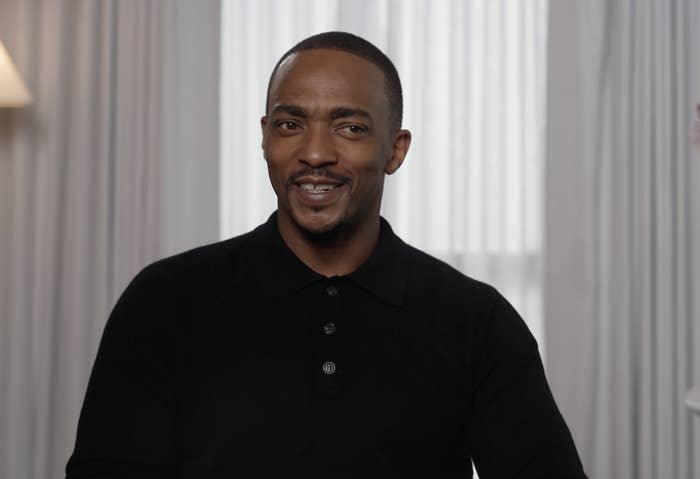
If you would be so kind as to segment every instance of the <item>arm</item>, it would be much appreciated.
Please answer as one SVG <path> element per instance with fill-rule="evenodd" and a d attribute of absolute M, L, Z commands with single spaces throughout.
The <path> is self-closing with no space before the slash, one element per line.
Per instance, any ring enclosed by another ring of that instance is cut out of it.
<path fill-rule="evenodd" d="M 108 320 L 89 382 L 79 422 L 75 450 L 66 467 L 67 479 L 77 479 L 98 477 L 141 478 L 170 477 L 175 461 L 175 447 L 174 353 L 175 345 L 174 320 L 166 299 L 167 287 L 151 267 L 144 270 L 133 280 L 118 302 Z"/>
<path fill-rule="evenodd" d="M 473 447 L 473 459 L 481 479 L 501 478 L 536 479 L 585 479 L 584 473 L 570 433 L 555 403 L 547 383 L 535 340 L 518 314 L 501 295 L 497 293 L 489 320 L 475 329 L 476 361 L 471 443 Z"/>

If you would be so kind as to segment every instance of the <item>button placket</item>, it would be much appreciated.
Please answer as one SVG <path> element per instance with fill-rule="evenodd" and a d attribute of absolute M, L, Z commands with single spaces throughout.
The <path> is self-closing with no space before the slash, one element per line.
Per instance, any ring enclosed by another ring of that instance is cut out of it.
<path fill-rule="evenodd" d="M 336 326 L 334 322 L 328 322 L 323 325 L 323 332 L 327 335 L 331 335 L 335 334 L 336 330 Z"/>
<path fill-rule="evenodd" d="M 336 330 L 336 325 L 331 321 L 328 322 L 323 325 L 323 330 L 326 335 L 333 335 Z M 336 286 L 331 284 L 326 287 L 326 292 L 328 296 L 332 297 L 336 297 L 338 294 L 338 290 Z"/>
<path fill-rule="evenodd" d="M 336 366 L 334 362 L 330 361 L 326 361 L 323 365 L 322 367 L 322 371 L 327 375 L 332 375 L 334 374 L 336 370 Z"/>
<path fill-rule="evenodd" d="M 339 391 L 341 378 L 339 374 L 343 366 L 337 362 L 342 358 L 342 352 L 338 349 L 340 346 L 339 339 L 336 335 L 337 329 L 336 323 L 331 320 L 326 320 L 319 325 L 320 341 L 319 357 L 320 361 L 318 373 L 321 387 L 325 394 L 336 395 Z M 329 282 L 325 286 L 321 293 L 326 297 L 322 301 L 330 315 L 334 315 L 340 312 L 339 307 L 340 307 L 339 300 L 340 293 L 337 285 Z"/>

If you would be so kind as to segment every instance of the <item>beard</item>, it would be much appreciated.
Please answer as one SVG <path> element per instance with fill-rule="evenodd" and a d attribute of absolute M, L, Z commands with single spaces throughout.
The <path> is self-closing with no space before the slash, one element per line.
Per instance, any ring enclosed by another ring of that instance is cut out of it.
<path fill-rule="evenodd" d="M 329 224 L 316 228 L 309 228 L 298 221 L 292 213 L 291 217 L 296 226 L 302 233 L 309 242 L 322 246 L 327 246 L 335 244 L 338 240 L 354 230 L 353 224 L 346 218 L 339 218 L 335 221 Z"/>

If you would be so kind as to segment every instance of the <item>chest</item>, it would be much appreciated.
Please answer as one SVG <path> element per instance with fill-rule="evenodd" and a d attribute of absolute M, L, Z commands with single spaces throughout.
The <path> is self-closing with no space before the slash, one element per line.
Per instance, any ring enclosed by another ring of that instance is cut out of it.
<path fill-rule="evenodd" d="M 381 450 L 390 455 L 397 450 L 430 450 L 458 437 L 465 425 L 470 377 L 464 350 L 456 336 L 463 331 L 451 330 L 449 318 L 440 317 L 439 308 L 402 308 L 378 300 L 356 286 L 341 283 L 325 282 L 278 301 L 265 301 L 257 295 L 229 295 L 198 317 L 194 308 L 187 344 L 184 407 L 188 411 L 186 425 L 191 449 L 199 454 L 226 454 L 226 449 L 256 453 L 263 450 L 299 458 L 329 443 L 342 449 L 344 458 L 352 448 L 359 454 L 375 454 Z"/>

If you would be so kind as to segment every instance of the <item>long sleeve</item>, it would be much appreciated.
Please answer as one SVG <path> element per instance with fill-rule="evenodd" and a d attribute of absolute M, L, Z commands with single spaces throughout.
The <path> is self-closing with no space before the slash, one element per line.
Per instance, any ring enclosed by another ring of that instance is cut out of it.
<path fill-rule="evenodd" d="M 131 283 L 118 302 L 108 320 L 100 345 L 89 383 L 79 422 L 75 450 L 66 467 L 67 479 L 77 479 L 98 477 L 145 478 L 170 477 L 176 456 L 175 423 L 176 407 L 174 391 L 175 377 L 174 359 L 175 339 L 171 309 L 166 284 L 151 267 L 141 272 Z"/>
<path fill-rule="evenodd" d="M 518 314 L 505 299 L 497 295 L 488 321 L 478 328 L 475 339 L 478 346 L 476 361 L 471 443 L 473 447 L 473 459 L 481 479 L 584 479 L 585 475 L 570 433 L 555 403 L 546 380 L 536 342 Z"/>

